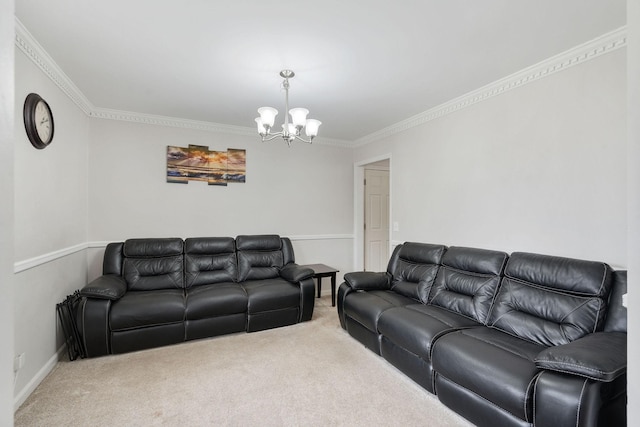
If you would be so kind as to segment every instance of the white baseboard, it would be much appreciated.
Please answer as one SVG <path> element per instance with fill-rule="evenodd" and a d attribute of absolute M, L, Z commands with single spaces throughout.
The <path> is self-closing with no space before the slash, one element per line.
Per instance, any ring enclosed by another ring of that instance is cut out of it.
<path fill-rule="evenodd" d="M 63 344 L 58 350 L 37 373 L 26 385 L 23 389 L 18 392 L 14 397 L 14 413 L 22 405 L 38 386 L 54 368 L 60 359 L 63 352 L 66 351 L 66 344 Z"/>

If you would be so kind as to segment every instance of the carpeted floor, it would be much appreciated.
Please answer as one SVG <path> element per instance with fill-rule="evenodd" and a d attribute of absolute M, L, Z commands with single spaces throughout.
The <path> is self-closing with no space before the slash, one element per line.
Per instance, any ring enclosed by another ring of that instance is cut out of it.
<path fill-rule="evenodd" d="M 438 399 L 414 383 L 381 358 L 365 348 L 341 329 L 335 308 L 330 306 L 329 296 L 317 300 L 312 322 L 260 332 L 236 334 L 132 353 L 71 362 L 62 360 L 15 413 L 15 426 L 390 426 L 469 427 L 469 423 L 439 403 Z"/>

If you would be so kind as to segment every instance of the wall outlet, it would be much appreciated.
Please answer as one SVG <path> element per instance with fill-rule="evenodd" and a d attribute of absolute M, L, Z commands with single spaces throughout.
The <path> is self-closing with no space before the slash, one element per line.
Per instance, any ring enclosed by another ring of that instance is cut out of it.
<path fill-rule="evenodd" d="M 622 295 L 622 305 L 625 307 L 627 307 L 627 293 L 626 293 Z"/>
<path fill-rule="evenodd" d="M 398 232 L 399 230 L 399 222 L 393 222 L 393 230 L 394 232 Z"/>
<path fill-rule="evenodd" d="M 25 353 L 21 353 L 14 358 L 14 372 L 17 372 L 24 367 L 25 361 Z"/>

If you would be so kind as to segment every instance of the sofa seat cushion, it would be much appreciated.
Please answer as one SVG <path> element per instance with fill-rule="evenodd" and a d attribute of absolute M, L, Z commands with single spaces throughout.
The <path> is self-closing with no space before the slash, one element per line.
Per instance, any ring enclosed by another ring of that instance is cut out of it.
<path fill-rule="evenodd" d="M 432 365 L 438 376 L 442 376 L 464 389 L 476 394 L 520 419 L 531 422 L 533 411 L 533 391 L 535 380 L 539 372 L 534 362 L 536 355 L 546 348 L 541 345 L 525 341 L 492 328 L 475 327 L 446 334 L 435 342 L 432 352 Z M 438 380 L 436 380 L 436 392 L 440 393 L 437 389 Z"/>
<path fill-rule="evenodd" d="M 415 303 L 418 301 L 391 291 L 368 291 L 364 292 L 352 292 L 346 296 L 344 303 L 344 311 L 345 315 L 355 320 L 369 330 L 377 333 L 378 320 L 383 312 L 395 307 L 401 307 Z"/>
<path fill-rule="evenodd" d="M 273 279 L 253 280 L 240 283 L 245 290 L 248 300 L 248 314 L 290 308 L 299 308 L 301 299 L 301 292 L 299 286 L 293 284 L 282 278 L 271 278 Z"/>
<path fill-rule="evenodd" d="M 415 304 L 404 307 L 399 307 L 388 309 L 381 314 L 378 324 L 378 332 L 395 344 L 426 360 L 430 360 L 432 344 L 437 339 L 446 333 L 467 327 L 480 326 L 477 322 L 455 313 L 439 307 L 420 304 Z"/>
<path fill-rule="evenodd" d="M 237 283 L 230 282 L 228 283 L 220 283 L 208 285 L 203 285 L 189 289 L 186 293 L 186 312 L 185 319 L 190 320 L 203 319 L 232 314 L 245 313 L 247 310 L 247 303 L 248 299 L 245 290 Z"/>
<path fill-rule="evenodd" d="M 120 299 L 114 302 L 111 309 L 109 322 L 110 320 L 111 331 L 119 331 L 143 327 L 160 325 L 180 322 L 184 322 L 185 304 L 185 299 L 183 290 L 173 289 L 161 289 L 150 291 L 134 291 L 128 292 Z"/>

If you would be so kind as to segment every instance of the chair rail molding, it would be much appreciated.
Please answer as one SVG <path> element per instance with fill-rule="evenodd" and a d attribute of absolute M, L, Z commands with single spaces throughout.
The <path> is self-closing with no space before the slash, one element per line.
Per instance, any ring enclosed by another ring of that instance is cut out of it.
<path fill-rule="evenodd" d="M 14 274 L 19 273 L 38 266 L 67 256 L 86 249 L 88 248 L 88 243 L 81 243 L 76 245 L 64 248 L 41 255 L 14 263 Z"/>

